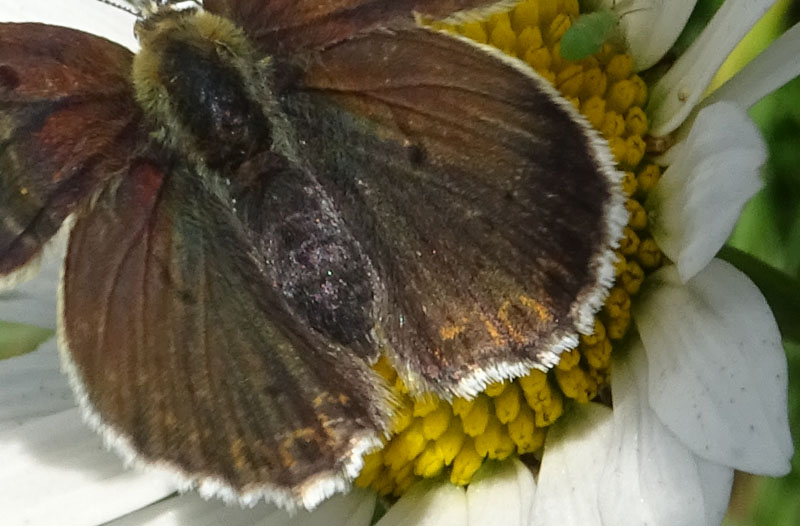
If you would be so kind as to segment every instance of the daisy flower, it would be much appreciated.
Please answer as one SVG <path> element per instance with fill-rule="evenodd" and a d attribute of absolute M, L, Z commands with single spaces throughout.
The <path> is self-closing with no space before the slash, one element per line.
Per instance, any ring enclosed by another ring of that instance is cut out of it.
<path fill-rule="evenodd" d="M 629 221 L 617 251 L 616 279 L 589 335 L 584 335 L 548 374 L 536 370 L 516 380 L 494 383 L 473 399 L 413 398 L 386 360 L 375 366 L 404 400 L 393 422 L 393 435 L 380 450 L 368 455 L 353 492 L 330 499 L 313 512 L 291 516 L 265 504 L 243 511 L 189 494 L 177 495 L 171 481 L 153 474 L 128 471 L 81 422 L 65 380 L 59 375 L 54 343 L 0 364 L 0 505 L 12 524 L 149 524 L 370 524 L 378 494 L 389 507 L 377 524 L 499 524 L 516 525 L 720 524 L 727 507 L 734 470 L 776 476 L 787 473 L 793 450 L 788 427 L 786 362 L 777 326 L 763 296 L 744 274 L 716 257 L 746 202 L 760 187 L 759 169 L 766 159 L 765 146 L 746 109 L 800 73 L 800 27 L 792 28 L 720 89 L 704 99 L 707 86 L 727 55 L 774 2 L 758 0 L 727 0 L 694 44 L 651 86 L 637 73 L 655 65 L 673 45 L 695 4 L 692 0 L 587 1 L 588 9 L 607 9 L 620 15 L 615 33 L 594 54 L 571 62 L 561 58 L 560 40 L 581 15 L 577 0 L 525 0 L 485 16 L 432 27 L 491 45 L 527 63 L 561 92 L 605 138 L 622 171 Z M 55 246 L 39 277 L 0 297 L 0 319 L 54 328 L 56 283 L 61 253 Z M 0 17 L 31 20 L 29 8 L 15 16 L 0 3 Z M 61 10 L 51 18 L 39 20 L 65 24 Z M 102 19 L 125 16 L 103 9 Z M 79 22 L 89 19 L 81 2 Z M 658 151 L 646 152 L 648 141 Z"/>

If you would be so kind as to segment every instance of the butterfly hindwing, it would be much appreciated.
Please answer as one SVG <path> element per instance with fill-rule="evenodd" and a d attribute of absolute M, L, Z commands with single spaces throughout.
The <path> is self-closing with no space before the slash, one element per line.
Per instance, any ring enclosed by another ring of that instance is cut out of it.
<path fill-rule="evenodd" d="M 39 255 L 43 246 L 59 229 L 64 219 L 101 186 L 125 167 L 137 139 L 139 112 L 134 102 L 129 77 L 132 53 L 117 44 L 74 30 L 38 24 L 0 24 L 0 219 L 0 281 L 15 282 L 21 271 Z"/>
<path fill-rule="evenodd" d="M 162 169 L 159 163 L 140 161 L 119 184 L 106 188 L 89 214 L 78 219 L 71 234 L 62 293 L 62 339 L 83 395 L 114 437 L 149 462 L 166 463 L 193 481 L 222 488 L 244 498 L 263 494 L 290 507 L 299 501 L 311 507 L 356 475 L 362 452 L 377 443 L 389 411 L 379 383 L 367 364 L 345 348 L 330 343 L 292 314 L 263 267 L 266 263 L 258 243 L 235 215 L 224 186 L 216 187 L 185 168 Z"/>
<path fill-rule="evenodd" d="M 613 253 L 607 248 L 615 243 L 626 217 L 609 154 L 572 109 L 527 68 L 465 41 L 426 29 L 365 34 L 329 47 L 310 59 L 301 86 L 285 95 L 284 106 L 300 137 L 308 146 L 310 160 L 384 280 L 391 308 L 379 324 L 398 365 L 425 387 L 451 394 L 472 394 L 487 381 L 522 374 L 530 366 L 550 367 L 561 349 L 576 342 L 577 329 L 589 330 L 612 275 Z"/>

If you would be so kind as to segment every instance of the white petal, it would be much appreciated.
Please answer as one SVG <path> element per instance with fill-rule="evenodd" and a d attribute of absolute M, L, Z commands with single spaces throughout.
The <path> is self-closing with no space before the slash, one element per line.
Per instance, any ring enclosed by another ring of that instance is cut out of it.
<path fill-rule="evenodd" d="M 630 12 L 623 15 L 620 21 L 620 25 L 634 60 L 634 70 L 640 71 L 648 68 L 660 60 L 673 45 L 682 31 L 695 5 L 697 0 L 651 0 L 634 2 Z"/>
<path fill-rule="evenodd" d="M 331 525 L 352 526 L 366 526 L 370 524 L 376 503 L 376 496 L 374 492 L 363 489 L 353 489 L 349 493 L 337 495 L 327 500 L 312 512 L 302 511 L 293 516 L 287 524 L 293 526 L 327 526 Z M 264 521 L 258 525 L 271 526 L 272 522 Z"/>
<path fill-rule="evenodd" d="M 668 134 L 680 125 L 700 100 L 711 80 L 727 56 L 752 27 L 769 9 L 776 0 L 729 0 L 723 4 L 701 34 L 690 47 L 652 89 L 647 110 L 651 123 L 650 134 L 657 137 Z"/>
<path fill-rule="evenodd" d="M 41 259 L 39 272 L 34 278 L 17 285 L 11 289 L 0 292 L 0 320 L 33 325 L 48 328 L 55 329 L 57 316 L 57 293 L 61 269 L 66 247 L 65 237 L 59 236 L 54 242 L 47 245 Z"/>
<path fill-rule="evenodd" d="M 598 495 L 600 478 L 612 437 L 613 421 L 611 410 L 601 405 L 591 403 L 574 406 L 572 410 L 560 418 L 548 432 L 539 476 L 533 510 L 533 526 L 601 526 L 598 504 Z"/>
<path fill-rule="evenodd" d="M 719 101 L 731 101 L 744 108 L 748 108 L 789 81 L 800 75 L 800 22 L 787 31 L 722 86 L 711 94 L 707 99 L 703 100 L 702 105 L 709 105 Z"/>
<path fill-rule="evenodd" d="M 354 489 L 348 493 L 336 495 L 324 502 L 312 512 L 304 511 L 292 514 L 267 503 L 262 502 L 251 508 L 241 508 L 234 505 L 228 506 L 218 499 L 204 500 L 193 492 L 185 495 L 171 497 L 112 522 L 107 526 L 316 526 L 369 526 L 377 499 L 374 492 L 362 489 Z"/>
<path fill-rule="evenodd" d="M 262 502 L 252 508 L 243 509 L 236 506 L 226 506 L 219 499 L 204 500 L 195 493 L 172 497 L 159 502 L 112 522 L 107 526 L 316 526 L 369 526 L 377 499 L 375 493 L 367 490 L 355 489 L 348 493 L 335 496 L 323 503 L 312 512 L 305 511 L 293 514 Z"/>
<path fill-rule="evenodd" d="M 634 318 L 647 353 L 649 369 L 649 403 L 664 424 L 698 455 L 713 462 L 756 474 L 781 475 L 789 471 L 793 448 L 787 420 L 787 364 L 776 323 L 762 295 L 746 276 L 727 263 L 714 259 L 704 270 L 684 285 L 680 280 L 674 266 L 664 267 L 650 276 L 634 310 Z"/>
<path fill-rule="evenodd" d="M 665 254 L 677 264 L 680 276 L 685 281 L 702 269 L 714 256 L 729 236 L 745 204 L 761 187 L 760 169 L 766 159 L 766 146 L 757 128 L 744 111 L 731 103 L 721 102 L 702 110 L 688 137 L 674 152 L 672 163 L 645 202 L 653 236 Z"/>
<path fill-rule="evenodd" d="M 467 499 L 468 525 L 479 526 L 490 524 L 500 524 L 504 526 L 527 526 L 530 520 L 535 491 L 535 483 L 532 472 L 516 458 L 502 463 L 488 462 L 484 465 L 468 487 L 466 495 Z"/>
<path fill-rule="evenodd" d="M 648 68 L 660 60 L 672 46 L 682 31 L 695 5 L 698 0 L 633 0 L 620 2 L 619 0 L 592 0 L 586 4 L 589 11 L 605 9 L 614 11 L 620 18 L 620 28 L 634 61 L 634 70 L 640 71 Z"/>
<path fill-rule="evenodd" d="M 625 359 L 615 359 L 612 371 L 612 385 L 614 404 L 614 437 L 602 478 L 599 503 L 604 524 L 619 526 L 661 525 L 706 526 L 708 514 L 704 500 L 703 483 L 698 462 L 706 462 L 694 455 L 660 421 L 648 404 L 647 363 L 642 344 L 636 340 Z M 730 493 L 730 483 L 721 489 Z"/>
<path fill-rule="evenodd" d="M 174 486 L 162 477 L 123 469 L 120 459 L 102 447 L 100 438 L 83 424 L 77 409 L 70 409 L 0 433 L 0 505 L 4 524 L 79 526 L 94 526 L 116 518 L 161 499 L 174 491 Z"/>
<path fill-rule="evenodd" d="M 54 414 L 76 406 L 73 395 L 66 378 L 61 372 L 55 339 L 52 339 L 33 352 L 17 357 L 0 361 L 0 432 L 19 426 L 35 418 Z"/>
<path fill-rule="evenodd" d="M 55 25 L 71 27 L 102 36 L 132 49 L 138 49 L 138 44 L 133 34 L 134 15 L 100 2 L 88 2 L 81 0 L 61 0 L 55 5 L 51 0 L 29 0 L 22 2 L 11 0 L 0 0 L 0 21 L 7 22 L 37 22 Z"/>
<path fill-rule="evenodd" d="M 108 526 L 304 526 L 366 526 L 370 524 L 376 501 L 375 493 L 367 490 L 355 489 L 347 494 L 337 495 L 326 501 L 312 512 L 300 512 L 292 515 L 272 505 L 261 502 L 252 508 L 243 509 L 236 506 L 227 506 L 218 499 L 204 500 L 195 493 L 172 497 L 149 506 L 108 524 Z"/>
<path fill-rule="evenodd" d="M 721 465 L 696 457 L 698 466 L 698 472 L 700 476 L 706 513 L 706 524 L 713 525 L 720 525 L 728 509 L 734 477 L 734 470 L 729 467 Z"/>
<path fill-rule="evenodd" d="M 468 521 L 466 495 L 465 490 L 448 482 L 428 481 L 419 482 L 397 501 L 378 522 L 375 526 L 438 526 L 445 525 L 459 526 L 466 525 Z"/>
<path fill-rule="evenodd" d="M 190 493 L 185 495 L 170 497 L 112 522 L 106 526 L 256 526 L 276 512 L 275 508 L 265 505 L 260 505 L 250 509 L 243 509 L 225 506 L 222 502 L 216 499 L 204 500 L 195 493 Z"/>

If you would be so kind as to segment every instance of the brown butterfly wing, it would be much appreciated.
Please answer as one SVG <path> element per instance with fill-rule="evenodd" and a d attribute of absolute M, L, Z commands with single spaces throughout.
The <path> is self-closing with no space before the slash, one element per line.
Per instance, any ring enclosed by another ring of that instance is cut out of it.
<path fill-rule="evenodd" d="M 460 39 L 422 29 L 361 35 L 332 46 L 309 58 L 302 84 L 284 94 L 284 107 L 318 174 L 386 282 L 388 297 L 387 315 L 378 322 L 400 366 L 424 386 L 448 393 L 470 394 L 490 380 L 522 374 L 529 366 L 550 367 L 560 349 L 574 343 L 578 329 L 591 330 L 593 313 L 599 306 L 612 277 L 613 246 L 626 217 L 608 152 L 573 109 L 527 67 Z"/>
<path fill-rule="evenodd" d="M 348 349 L 333 345 L 292 315 L 265 270 L 266 261 L 249 229 L 238 220 L 227 194 L 180 164 L 170 164 L 171 154 L 154 150 L 130 86 L 131 53 L 115 44 L 77 31 L 36 24 L 1 24 L 0 29 L 0 191 L 0 276 L 7 277 L 33 260 L 68 215 L 74 215 L 62 285 L 60 332 L 62 348 L 84 406 L 95 416 L 92 420 L 127 452 L 156 465 L 167 465 L 210 491 L 249 499 L 262 494 L 289 507 L 300 504 L 311 507 L 355 477 L 362 451 L 377 443 L 389 412 L 381 384 L 365 362 Z"/>
<path fill-rule="evenodd" d="M 107 181 L 125 168 L 138 136 L 140 113 L 134 102 L 129 77 L 132 54 L 124 48 L 101 38 L 69 29 L 37 24 L 0 24 L 0 193 L 0 279 L 15 281 L 11 275 L 36 259 L 44 244 L 57 232 L 65 218 Z"/>
<path fill-rule="evenodd" d="M 380 383 L 367 364 L 345 348 L 333 346 L 291 314 L 264 267 L 267 263 L 251 230 L 238 219 L 224 185 L 217 187 L 179 165 L 166 168 L 160 162 L 138 161 L 118 184 L 107 187 L 88 214 L 77 219 L 71 235 L 64 273 L 62 335 L 82 393 L 116 440 L 149 462 L 168 465 L 209 490 L 250 499 L 261 495 L 290 507 L 298 503 L 312 507 L 335 490 L 342 490 L 357 472 L 363 450 L 377 444 L 389 412 Z"/>
<path fill-rule="evenodd" d="M 459 11 L 501 4 L 501 0 L 281 0 L 254 1 L 249 0 L 205 0 L 204 5 L 205 10 L 225 16 L 234 21 L 268 53 L 281 52 L 285 53 L 332 43 L 348 38 L 357 33 L 380 27 L 409 27 L 413 25 L 415 14 L 437 18 L 442 18 Z"/>

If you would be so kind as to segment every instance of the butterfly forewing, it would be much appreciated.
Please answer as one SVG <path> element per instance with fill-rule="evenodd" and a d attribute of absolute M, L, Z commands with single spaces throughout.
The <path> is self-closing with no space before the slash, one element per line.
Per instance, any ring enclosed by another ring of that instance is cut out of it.
<path fill-rule="evenodd" d="M 71 235 L 65 267 L 62 330 L 68 353 L 87 400 L 117 438 L 146 460 L 173 466 L 191 480 L 216 485 L 239 497 L 264 495 L 287 505 L 302 502 L 312 506 L 353 475 L 364 450 L 376 444 L 388 411 L 379 383 L 365 364 L 343 349 L 329 344 L 289 314 L 284 302 L 262 271 L 259 251 L 220 193 L 206 188 L 196 174 L 179 167 L 168 170 L 144 161 L 134 167 L 120 185 L 107 188 L 88 215 L 77 220 Z"/>
<path fill-rule="evenodd" d="M 424 386 L 447 393 L 472 394 L 485 381 L 521 374 L 530 366 L 549 367 L 557 358 L 557 352 L 574 342 L 578 329 L 591 330 L 593 310 L 599 305 L 611 276 L 612 246 L 625 220 L 615 172 L 598 140 L 563 102 L 556 102 L 545 82 L 511 62 L 500 60 L 484 49 L 441 33 L 419 29 L 362 35 L 327 48 L 311 61 L 298 92 L 286 94 L 285 108 L 303 140 L 308 142 L 319 178 L 329 190 L 385 280 L 389 296 L 389 315 L 381 321 L 389 346 L 412 377 L 422 377 Z"/>
<path fill-rule="evenodd" d="M 77 31 L 38 24 L 1 24 L 0 32 L 0 194 L 0 281 L 22 268 L 39 254 L 43 245 L 56 233 L 64 219 L 108 180 L 119 174 L 126 165 L 140 135 L 139 119 L 140 113 L 133 100 L 129 76 L 132 54 L 117 44 Z"/>
<path fill-rule="evenodd" d="M 248 205 L 269 202 L 253 188 L 240 197 L 245 227 L 219 177 L 193 172 L 178 153 L 154 146 L 152 119 L 144 116 L 135 101 L 131 81 L 131 53 L 115 44 L 77 31 L 34 24 L 2 24 L 0 30 L 0 116 L 5 127 L 0 152 L 0 212 L 0 275 L 7 277 L 33 259 L 67 216 L 75 215 L 65 266 L 60 326 L 62 350 L 85 410 L 126 454 L 180 472 L 186 481 L 204 485 L 207 492 L 248 500 L 260 495 L 289 507 L 314 506 L 331 492 L 344 489 L 357 473 L 363 451 L 377 444 L 390 414 L 382 384 L 367 365 L 376 352 L 363 341 L 370 328 L 343 310 L 340 318 L 312 320 L 297 316 L 278 289 L 263 239 L 253 237 L 270 229 L 260 214 L 245 215 Z M 356 319 L 358 342 L 331 324 L 339 319 Z M 337 342 L 359 343 L 362 357 Z M 314 327 L 332 327 L 331 335 Z M 270 165 L 256 171 L 270 175 Z"/>
<path fill-rule="evenodd" d="M 249 0 L 206 0 L 203 5 L 207 10 L 227 17 L 239 24 L 266 52 L 290 53 L 343 40 L 358 33 L 381 27 L 401 28 L 414 26 L 415 15 L 442 18 L 459 11 L 511 4 L 505 0 L 278 0 L 256 2 Z"/>

